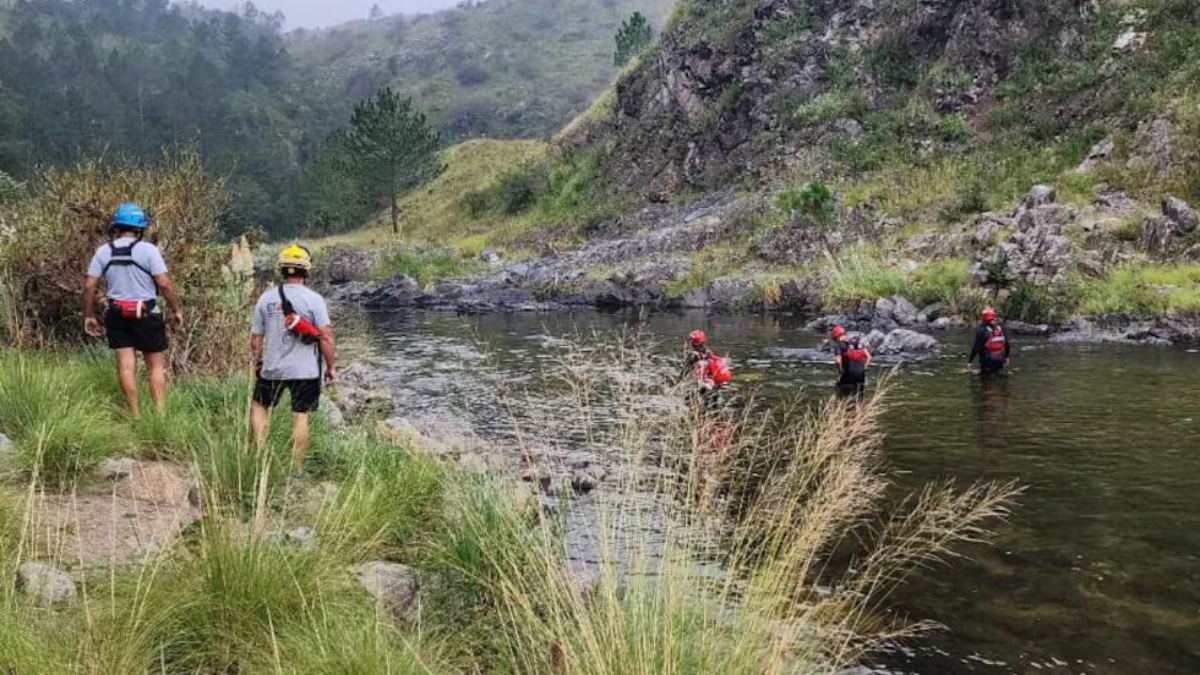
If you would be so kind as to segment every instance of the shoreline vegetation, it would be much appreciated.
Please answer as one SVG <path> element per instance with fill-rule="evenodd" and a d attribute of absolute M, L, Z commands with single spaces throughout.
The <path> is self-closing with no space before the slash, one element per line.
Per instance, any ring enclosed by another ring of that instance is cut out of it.
<path fill-rule="evenodd" d="M 661 393 L 662 372 L 628 344 L 619 348 L 630 378 L 574 365 L 609 360 L 565 358 L 534 386 L 555 388 L 575 403 L 574 420 L 527 421 L 521 452 L 535 460 L 539 444 L 563 441 L 563 423 L 609 450 L 618 475 L 585 505 L 548 481 L 521 482 L 509 471 L 450 466 L 408 440 L 380 432 L 369 416 L 336 422 L 326 411 L 314 420 L 307 478 L 289 478 L 285 419 L 277 418 L 269 442 L 256 448 L 246 424 L 250 384 L 242 355 L 254 282 L 246 248 L 216 244 L 214 224 L 223 190 L 184 153 L 152 166 L 95 165 L 53 175 L 33 194 L 5 207 L 3 337 L 13 345 L 0 358 L 0 573 L 0 669 L 27 675 L 189 673 L 507 673 L 527 675 L 604 675 L 608 673 L 826 674 L 858 663 L 881 645 L 931 628 L 899 621 L 886 611 L 889 593 L 913 568 L 962 555 L 1007 514 L 1018 491 L 1013 485 L 931 486 L 905 499 L 891 493 L 877 420 L 885 394 L 853 407 L 836 402 L 697 418 L 687 405 L 646 410 L 644 397 Z M 157 214 L 154 231 L 196 324 L 173 336 L 173 378 L 165 411 L 131 419 L 123 411 L 109 356 L 81 343 L 76 284 L 80 256 L 100 239 L 107 206 L 128 199 L 144 201 Z M 567 514 L 576 508 L 594 508 L 597 549 L 584 570 L 570 565 Z M 547 509 L 538 491 L 563 495 L 563 508 Z M 33 277 L 46 282 L 21 289 L 12 280 Z"/>

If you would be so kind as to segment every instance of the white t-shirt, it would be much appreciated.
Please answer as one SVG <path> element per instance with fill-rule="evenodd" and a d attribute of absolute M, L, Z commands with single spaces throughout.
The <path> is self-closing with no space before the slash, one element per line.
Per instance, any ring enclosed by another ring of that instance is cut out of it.
<path fill-rule="evenodd" d="M 98 279 L 104 277 L 107 285 L 107 297 L 114 300 L 135 301 L 153 300 L 157 298 L 157 286 L 153 277 L 168 273 L 167 266 L 158 247 L 148 242 L 140 241 L 131 236 L 124 236 L 98 248 L 93 257 L 88 269 L 88 276 Z M 131 257 L 138 265 L 111 265 L 105 272 L 105 268 L 112 259 L 114 248 L 122 248 L 133 245 Z"/>

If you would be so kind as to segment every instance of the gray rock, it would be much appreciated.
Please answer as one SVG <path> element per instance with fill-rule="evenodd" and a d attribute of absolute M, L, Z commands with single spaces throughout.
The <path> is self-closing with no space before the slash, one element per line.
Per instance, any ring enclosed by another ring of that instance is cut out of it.
<path fill-rule="evenodd" d="M 429 394 L 442 394 L 448 391 L 452 387 L 452 383 L 450 379 L 445 377 L 436 376 L 432 377 L 419 378 L 409 382 L 407 386 L 416 391 Z"/>
<path fill-rule="evenodd" d="M 1134 140 L 1134 150 L 1126 166 L 1132 171 L 1159 174 L 1170 170 L 1174 163 L 1174 141 L 1175 131 L 1171 122 L 1164 118 L 1157 118 L 1151 122 L 1140 126 Z"/>
<path fill-rule="evenodd" d="M 1185 235 L 1190 234 L 1200 227 L 1200 215 L 1188 204 L 1182 200 L 1169 195 L 1164 201 L 1162 208 L 1164 214 L 1175 226 L 1176 231 L 1180 234 Z"/>
<path fill-rule="evenodd" d="M 1138 248 L 1153 257 L 1167 257 L 1173 253 L 1176 243 L 1176 227 L 1170 219 L 1164 216 L 1149 216 L 1144 220 L 1138 242 Z"/>
<path fill-rule="evenodd" d="M 883 331 L 877 330 L 873 330 L 866 335 L 861 337 L 862 343 L 868 350 L 873 352 L 878 351 L 885 341 L 887 336 Z"/>
<path fill-rule="evenodd" d="M 951 329 L 953 325 L 951 319 L 946 317 L 940 317 L 932 322 L 931 327 L 933 330 L 944 331 Z"/>
<path fill-rule="evenodd" d="M 345 426 L 346 422 L 344 414 L 339 406 L 335 404 L 331 404 L 325 407 L 325 415 L 331 426 L 335 428 L 340 428 Z"/>
<path fill-rule="evenodd" d="M 1100 163 L 1107 159 L 1115 149 L 1115 145 L 1112 137 L 1107 137 L 1092 147 L 1084 161 L 1077 167 L 1076 172 L 1080 174 L 1088 174 L 1094 172 Z"/>
<path fill-rule="evenodd" d="M 11 440 L 7 435 L 0 433 L 0 456 L 10 453 L 13 449 L 13 444 Z"/>
<path fill-rule="evenodd" d="M 1029 191 L 1023 199 L 1020 205 L 1020 209 L 1028 209 L 1056 203 L 1057 197 L 1056 189 L 1053 186 L 1043 185 L 1036 185 Z"/>
<path fill-rule="evenodd" d="M 1019 321 L 1007 321 L 1004 325 L 1005 329 L 1013 335 L 1017 335 L 1041 337 L 1049 336 L 1053 331 L 1052 327 L 1046 324 L 1031 324 Z"/>
<path fill-rule="evenodd" d="M 129 477 L 137 465 L 137 460 L 132 458 L 122 457 L 124 458 L 112 458 L 104 460 L 97 468 L 97 473 L 103 480 L 116 481 Z"/>
<path fill-rule="evenodd" d="M 33 562 L 25 562 L 18 567 L 16 575 L 16 588 L 18 592 L 33 598 L 42 605 L 58 605 L 71 601 L 76 595 L 76 586 L 74 580 L 65 572 L 48 564 Z"/>
<path fill-rule="evenodd" d="M 707 307 L 709 303 L 708 294 L 706 290 L 702 289 L 693 289 L 684 293 L 681 299 L 680 306 L 686 309 L 702 309 Z"/>
<path fill-rule="evenodd" d="M 919 311 L 917 307 L 910 302 L 907 298 L 897 295 L 892 298 L 894 308 L 893 313 L 894 320 L 901 326 L 910 326 L 917 323 Z"/>
<path fill-rule="evenodd" d="M 918 314 L 918 323 L 930 323 L 938 321 L 941 317 L 944 307 L 942 303 L 932 303 L 921 310 Z"/>
<path fill-rule="evenodd" d="M 873 317 L 877 319 L 888 320 L 895 320 L 895 316 L 896 304 L 892 298 L 880 298 L 875 303 Z"/>
<path fill-rule="evenodd" d="M 549 491 L 553 485 L 554 479 L 553 474 L 543 467 L 539 465 L 526 467 L 520 474 L 520 479 L 525 482 L 534 484 L 544 491 Z"/>
<path fill-rule="evenodd" d="M 420 601 L 418 579 L 409 567 L 396 563 L 381 561 L 375 561 L 360 566 L 357 570 L 360 582 L 364 588 L 380 605 L 391 613 L 394 617 L 408 621 L 415 619 L 418 613 Z"/>
<path fill-rule="evenodd" d="M 585 494 L 595 490 L 607 476 L 607 472 L 603 467 L 594 464 L 582 469 L 577 469 L 572 472 L 571 479 L 571 487 L 576 493 Z"/>
<path fill-rule="evenodd" d="M 316 534 L 314 530 L 309 527 L 303 526 L 294 529 L 287 533 L 286 538 L 288 542 L 302 549 L 310 549 L 314 545 Z"/>
<path fill-rule="evenodd" d="M 498 252 L 493 249 L 486 249 L 479 254 L 479 260 L 486 263 L 494 265 L 502 263 L 502 258 Z"/>
<path fill-rule="evenodd" d="M 931 336 L 904 329 L 897 329 L 888 334 L 886 338 L 877 350 L 880 355 L 927 355 L 938 348 L 938 341 Z"/>
<path fill-rule="evenodd" d="M 993 214 L 984 214 L 978 219 L 976 230 L 972 238 L 972 243 L 978 248 L 985 248 L 994 245 L 999 242 L 1001 233 L 1006 227 L 1010 227 L 1015 224 L 1012 219 L 1002 218 Z"/>

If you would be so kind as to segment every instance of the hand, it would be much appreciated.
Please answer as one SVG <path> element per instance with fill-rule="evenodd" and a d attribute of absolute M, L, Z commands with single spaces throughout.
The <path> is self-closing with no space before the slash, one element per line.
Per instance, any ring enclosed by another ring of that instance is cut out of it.
<path fill-rule="evenodd" d="M 326 384 L 332 384 L 336 381 L 337 377 L 337 372 L 336 367 L 332 366 L 328 366 L 325 371 L 324 378 Z"/>
<path fill-rule="evenodd" d="M 185 324 L 185 316 L 182 310 L 173 312 L 172 316 L 173 322 L 177 331 L 183 331 Z"/>
<path fill-rule="evenodd" d="M 87 317 L 84 321 L 84 329 L 86 334 L 92 337 L 97 338 L 101 337 L 104 334 L 102 328 L 98 320 L 94 317 Z"/>
<path fill-rule="evenodd" d="M 978 371 L 977 370 L 973 364 L 968 364 L 966 367 L 964 372 L 968 373 L 969 374 L 975 373 Z"/>
<path fill-rule="evenodd" d="M 1006 358 L 1005 363 L 1005 367 L 1007 368 L 1011 366 L 1011 360 L 1010 358 Z"/>

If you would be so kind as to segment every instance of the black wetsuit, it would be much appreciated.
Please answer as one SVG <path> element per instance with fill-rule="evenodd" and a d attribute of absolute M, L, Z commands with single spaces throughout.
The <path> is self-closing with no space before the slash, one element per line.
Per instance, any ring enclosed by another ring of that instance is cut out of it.
<path fill-rule="evenodd" d="M 973 363 L 977 357 L 980 361 L 981 375 L 997 375 L 1003 371 L 1008 361 L 1011 349 L 1011 343 L 1006 330 L 997 322 L 990 324 L 981 324 L 977 330 L 975 341 L 969 359 L 968 363 Z"/>
<path fill-rule="evenodd" d="M 840 375 L 837 385 L 840 392 L 847 394 L 860 394 L 865 390 L 867 369 L 866 353 L 858 338 L 852 338 L 845 341 L 840 341 L 834 345 L 835 354 L 840 359 Z"/>

